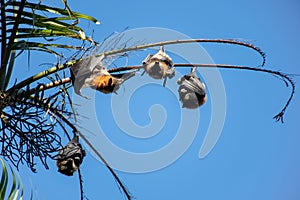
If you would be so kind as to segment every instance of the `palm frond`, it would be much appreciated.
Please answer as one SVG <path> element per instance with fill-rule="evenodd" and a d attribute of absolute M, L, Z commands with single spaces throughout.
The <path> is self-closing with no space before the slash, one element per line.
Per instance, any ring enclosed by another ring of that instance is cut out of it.
<path fill-rule="evenodd" d="M 10 166 L 10 170 L 8 170 L 6 165 L 2 158 L 0 158 L 2 169 L 0 187 L 0 199 L 17 200 L 22 200 L 24 197 L 24 187 L 20 178 L 14 171 Z M 33 199 L 33 194 L 31 190 L 30 199 L 31 200 Z M 11 177 L 12 179 L 11 184 L 9 180 Z"/>
<path fill-rule="evenodd" d="M 78 26 L 79 19 L 86 19 L 97 24 L 101 23 L 96 19 L 90 16 L 69 10 L 71 9 L 65 4 L 65 8 L 60 8 L 48 6 L 41 3 L 30 3 L 25 0 L 9 1 L 1 0 L 1 33 L 0 37 L 2 53 L 1 51 L 0 84 L 0 90 L 5 90 L 10 79 L 9 73 L 13 70 L 13 66 L 11 61 L 8 69 L 9 58 L 13 62 L 12 51 L 18 51 L 17 56 L 27 50 L 39 51 L 61 56 L 54 48 L 71 49 L 79 50 L 83 48 L 75 45 L 65 45 L 67 41 L 63 40 L 60 44 L 52 44 L 53 40 L 57 38 L 75 39 L 75 41 L 81 41 L 94 42 L 92 38 L 86 36 L 86 34 L 82 28 Z"/>
<path fill-rule="evenodd" d="M 76 18 L 85 19 L 93 22 L 96 24 L 100 24 L 100 20 L 99 22 L 97 19 L 87 15 L 72 11 L 72 16 L 70 16 L 70 14 L 67 9 L 65 9 L 54 7 L 49 6 L 38 3 L 39 4 L 31 3 L 27 2 L 25 5 L 26 8 L 28 8 L 36 10 L 43 11 L 51 13 L 65 16 L 69 16 L 73 19 L 78 19 Z M 8 5 L 15 6 L 19 6 L 20 4 L 20 2 L 15 1 L 11 1 L 6 4 Z"/>

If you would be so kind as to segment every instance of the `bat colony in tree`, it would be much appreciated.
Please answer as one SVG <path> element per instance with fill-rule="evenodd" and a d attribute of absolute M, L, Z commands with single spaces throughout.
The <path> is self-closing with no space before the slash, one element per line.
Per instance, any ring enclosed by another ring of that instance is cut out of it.
<path fill-rule="evenodd" d="M 93 146 L 89 141 L 66 116 L 72 116 L 76 122 L 74 113 L 66 111 L 64 106 L 57 103 L 57 98 L 60 93 L 56 93 L 47 98 L 44 97 L 44 91 L 71 82 L 74 88 L 75 93 L 84 97 L 81 93 L 81 89 L 88 87 L 106 94 L 115 93 L 125 81 L 136 76 L 137 70 L 144 70 L 142 75 L 146 74 L 155 79 L 162 79 L 164 87 L 166 84 L 166 80 L 174 77 L 178 67 L 187 67 L 191 68 L 191 72 L 177 80 L 179 99 L 182 105 L 183 109 L 197 109 L 206 102 L 207 98 L 206 93 L 206 86 L 197 75 L 196 70 L 197 67 L 203 67 L 247 70 L 268 73 L 276 76 L 282 79 L 286 85 L 292 87 L 290 95 L 281 111 L 273 117 L 278 121 L 283 122 L 283 116 L 293 97 L 295 90 L 295 85 L 292 79 L 288 75 L 281 72 L 271 70 L 260 67 L 237 66 L 233 65 L 197 63 L 175 63 L 165 51 L 164 46 L 175 44 L 194 43 L 220 43 L 238 45 L 253 49 L 261 55 L 263 60 L 261 65 L 265 65 L 265 54 L 257 47 L 251 44 L 236 40 L 216 39 L 192 39 L 188 40 L 176 40 L 160 42 L 108 51 L 97 54 L 90 55 L 84 58 L 74 60 L 47 70 L 36 75 L 40 78 L 56 72 L 70 68 L 71 77 L 62 79 L 46 84 L 41 84 L 34 88 L 29 88 L 28 85 L 32 79 L 32 77 L 16 84 L 5 93 L 0 93 L 2 126 L 1 131 L 9 138 L 14 138 L 15 135 L 8 136 L 6 130 L 21 136 L 22 140 L 27 141 L 21 145 L 13 142 L 4 143 L 11 140 L 3 140 L 2 148 L 5 148 L 5 156 L 9 158 L 16 167 L 21 162 L 26 162 L 34 172 L 34 158 L 38 157 L 47 169 L 46 157 L 50 157 L 56 160 L 59 172 L 66 175 L 71 176 L 77 169 L 80 181 L 81 199 L 83 199 L 83 190 L 80 169 L 85 153 L 80 144 L 78 138 L 82 139 L 101 160 L 112 174 L 118 184 L 128 199 L 132 199 L 130 194 L 122 182 L 114 171 L 102 156 Z M 152 47 L 160 47 L 159 51 L 153 55 L 148 55 L 145 59 L 141 61 L 141 65 L 107 69 L 103 64 L 103 60 L 129 52 L 149 48 Z M 61 148 L 60 136 L 52 130 L 55 128 L 51 126 L 45 126 L 45 120 L 36 116 L 43 116 L 49 112 L 58 118 L 57 123 L 68 137 L 70 142 Z M 35 130 L 29 122 L 25 120 L 20 121 L 14 119 L 8 112 L 4 112 L 4 108 L 10 108 L 11 112 L 17 117 L 23 118 L 25 113 L 32 120 L 38 123 L 36 132 L 44 134 L 31 134 L 32 139 L 28 139 L 23 129 L 29 127 L 28 131 Z M 62 121 L 73 130 L 73 140 L 69 134 Z M 31 113 L 32 107 L 36 108 L 35 113 Z M 59 152 L 56 156 L 50 155 L 54 152 Z M 19 153 L 20 157 L 16 156 L 15 150 Z"/>
<path fill-rule="evenodd" d="M 146 74 L 155 79 L 163 79 L 163 86 L 167 86 L 165 81 L 174 77 L 178 67 L 189 67 L 191 71 L 177 80 L 179 101 L 181 102 L 183 109 L 199 109 L 207 100 L 205 84 L 201 81 L 196 72 L 196 67 L 217 68 L 256 71 L 270 74 L 282 79 L 287 86 L 291 86 L 290 96 L 280 112 L 274 116 L 274 120 L 283 122 L 283 117 L 294 95 L 295 85 L 290 76 L 281 72 L 263 68 L 265 61 L 265 55 L 263 51 L 254 45 L 241 41 L 229 39 L 194 39 L 174 40 L 138 45 L 132 45 L 128 47 L 126 42 L 121 44 L 121 38 L 119 34 L 106 44 L 97 45 L 92 38 L 86 36 L 84 30 L 77 25 L 80 18 L 99 24 L 97 19 L 71 10 L 66 0 L 63 0 L 64 9 L 45 5 L 40 1 L 36 4 L 25 0 L 15 1 L 1 0 L 1 34 L 0 39 L 1 45 L 0 88 L 0 155 L 7 159 L 17 168 L 21 164 L 26 164 L 34 173 L 37 159 L 48 169 L 47 159 L 55 160 L 60 173 L 71 177 L 78 170 L 81 199 L 84 199 L 83 188 L 80 167 L 86 154 L 79 140 L 83 140 L 105 165 L 112 175 L 128 199 L 132 198 L 129 192 L 117 175 L 100 153 L 76 127 L 76 114 L 68 91 L 73 86 L 75 93 L 84 97 L 81 93 L 82 89 L 88 87 L 106 94 L 114 94 L 125 81 L 136 76 L 138 70 L 145 70 L 141 75 Z M 163 48 L 172 45 L 183 45 L 187 43 L 216 43 L 242 46 L 253 50 L 260 54 L 262 61 L 261 67 L 240 66 L 221 64 L 193 63 L 175 63 Z M 57 48 L 77 50 L 72 60 L 55 66 L 32 76 L 20 82 L 12 83 L 10 81 L 14 65 L 14 60 L 26 50 L 46 52 L 63 58 L 65 57 L 52 49 Z M 146 49 L 154 47 L 160 47 L 158 52 L 140 60 L 138 65 L 107 69 L 104 62 L 115 57 L 125 55 L 129 52 Z M 86 50 L 84 45 L 77 46 L 65 43 L 54 43 L 55 39 L 60 37 L 96 44 Z M 96 53 L 89 50 L 99 47 L 103 49 Z M 62 136 L 67 136 L 69 143 L 62 142 Z M 51 82 L 45 85 L 44 78 L 48 78 Z M 70 68 L 71 76 L 66 77 Z M 51 92 L 45 93 L 49 88 Z M 44 38 L 48 42 L 43 42 Z"/>
<path fill-rule="evenodd" d="M 262 68 L 255 68 L 244 66 L 225 65 L 215 64 L 189 64 L 180 63 L 174 64 L 170 56 L 165 53 L 164 46 L 161 45 L 159 51 L 155 55 L 150 54 L 142 61 L 142 65 L 124 67 L 120 68 L 106 69 L 102 62 L 106 57 L 123 52 L 132 51 L 145 48 L 138 46 L 110 52 L 99 55 L 92 55 L 82 59 L 71 66 L 71 78 L 66 81 L 72 81 L 75 93 L 86 98 L 81 93 L 81 89 L 88 87 L 107 94 L 112 93 L 116 93 L 122 83 L 136 75 L 137 70 L 144 69 L 142 75 L 146 74 L 155 79 L 163 79 L 163 86 L 165 86 L 167 78 L 172 79 L 175 75 L 176 67 L 191 67 L 191 72 L 177 80 L 179 97 L 182 104 L 182 108 L 197 109 L 206 102 L 207 98 L 205 85 L 196 74 L 196 67 L 209 67 L 235 69 L 248 70 L 268 73 L 279 77 L 285 82 L 287 86 L 292 85 L 292 90 L 290 96 L 282 110 L 274 118 L 278 121 L 283 122 L 283 116 L 294 94 L 295 88 L 294 83 L 290 77 L 283 73 Z M 74 138 L 59 152 L 57 158 L 57 165 L 60 172 L 66 175 L 72 175 L 79 167 L 83 160 L 85 153 L 78 141 L 78 136 L 80 136 L 92 149 L 105 164 L 113 175 L 128 199 L 132 198 L 130 194 L 106 161 L 80 132 L 79 133 L 74 126 L 75 134 Z M 205 42 L 212 42 L 236 44 L 251 48 L 261 54 L 263 61 L 262 66 L 265 62 L 265 55 L 260 49 L 250 44 L 233 40 L 202 40 Z M 174 41 L 161 42 L 161 44 L 171 44 L 194 42 L 201 42 L 201 40 L 178 40 Z M 157 43 L 152 46 L 158 46 Z M 148 47 L 151 45 L 144 45 Z"/>

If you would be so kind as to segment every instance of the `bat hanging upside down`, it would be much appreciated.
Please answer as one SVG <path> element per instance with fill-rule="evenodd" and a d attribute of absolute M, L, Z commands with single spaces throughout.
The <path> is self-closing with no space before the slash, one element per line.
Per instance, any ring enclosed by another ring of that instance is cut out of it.
<path fill-rule="evenodd" d="M 175 76 L 175 68 L 173 67 L 173 63 L 171 58 L 165 53 L 164 48 L 165 47 L 161 46 L 159 51 L 155 54 L 154 55 L 150 54 L 143 60 L 143 66 L 146 73 L 151 77 L 155 79 L 165 79 L 164 84 L 165 85 L 166 78 L 171 78 Z"/>
<path fill-rule="evenodd" d="M 71 67 L 71 77 L 74 88 L 76 94 L 83 96 L 81 93 L 81 89 L 84 88 L 89 87 L 98 91 L 102 92 L 106 94 L 112 93 L 116 93 L 116 92 L 124 82 L 135 75 L 136 71 L 127 72 L 118 74 L 110 74 L 102 63 L 101 61 L 104 59 L 104 56 L 100 57 L 91 56 L 78 62 Z"/>
<path fill-rule="evenodd" d="M 178 80 L 176 83 L 180 85 L 178 90 L 179 94 L 179 99 L 182 103 L 182 107 L 184 108 L 195 109 L 199 107 L 205 103 L 207 99 L 206 90 L 205 84 L 200 81 L 196 74 L 196 67 L 194 67 L 189 74 L 185 75 Z"/>
<path fill-rule="evenodd" d="M 82 162 L 86 154 L 78 140 L 79 140 L 79 136 L 75 136 L 67 145 L 60 150 L 57 156 L 57 163 L 58 171 L 63 174 L 68 176 L 72 176 L 74 172 L 78 169 Z"/>
<path fill-rule="evenodd" d="M 123 82 L 132 77 L 135 75 L 135 72 L 131 72 L 118 74 L 112 74 L 114 75 L 109 74 L 105 68 L 100 72 L 96 73 L 97 74 L 96 76 L 92 76 L 90 80 L 89 85 L 92 89 L 95 89 L 106 94 L 113 93 L 113 92 L 116 93 L 116 92 L 120 87 Z M 95 66 L 100 68 L 103 66 Z"/>

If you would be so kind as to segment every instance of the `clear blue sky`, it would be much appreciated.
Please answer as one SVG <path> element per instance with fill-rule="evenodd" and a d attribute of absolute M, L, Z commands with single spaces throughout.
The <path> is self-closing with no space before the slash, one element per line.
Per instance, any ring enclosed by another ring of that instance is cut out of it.
<path fill-rule="evenodd" d="M 209 96 L 208 103 L 201 107 L 196 135 L 188 149 L 173 163 L 162 169 L 147 173 L 128 173 L 121 170 L 117 172 L 132 194 L 139 200 L 194 199 L 217 200 L 222 199 L 243 200 L 281 200 L 285 199 L 294 200 L 300 199 L 300 144 L 299 119 L 300 97 L 298 91 L 286 112 L 284 124 L 276 123 L 272 118 L 284 105 L 290 91 L 280 80 L 268 74 L 245 71 L 225 70 L 219 70 L 225 88 L 226 100 L 226 118 L 219 140 L 211 152 L 204 159 L 199 159 L 198 154 L 212 117 L 212 100 L 215 96 Z M 293 74 L 300 74 L 300 62 L 299 58 L 300 46 L 300 2 L 296 0 L 260 0 L 198 1 L 194 0 L 178 1 L 93 1 L 89 0 L 82 2 L 69 2 L 72 9 L 95 17 L 101 21 L 101 25 L 90 25 L 89 29 L 95 28 L 94 36 L 96 40 L 100 41 L 115 31 L 121 31 L 127 27 L 131 29 L 147 27 L 156 27 L 172 29 L 193 38 L 240 38 L 249 41 L 262 48 L 267 55 L 266 68 Z M 105 135 L 116 145 L 125 150 L 138 153 L 146 153 L 161 149 L 171 140 L 176 137 L 180 122 L 180 105 L 171 91 L 161 87 L 161 82 L 145 85 L 137 90 L 132 96 L 128 108 L 133 119 L 141 127 L 140 136 L 133 137 L 126 134 L 125 127 L 118 127 L 113 118 L 111 107 L 111 99 L 118 101 L 129 92 L 130 83 L 138 83 L 140 76 L 134 81 L 128 81 L 128 86 L 121 87 L 119 95 L 113 98 L 109 95 L 97 94 L 95 109 Z M 54 162 L 50 163 L 50 171 L 38 166 L 38 174 L 32 174 L 25 168 L 21 168 L 21 175 L 25 182 L 31 184 L 26 186 L 34 188 L 39 199 L 79 199 L 79 188 L 77 174 L 73 177 L 66 177 L 58 173 Z M 109 200 L 124 199 L 108 170 L 89 153 L 82 166 L 85 194 L 90 199 L 102 199 Z M 256 66 L 262 61 L 258 55 L 244 48 L 226 45 L 207 44 L 203 46 L 215 63 L 234 64 Z M 153 115 L 167 121 L 155 136 L 142 139 L 151 133 L 147 125 L 152 123 L 148 114 L 150 107 L 155 104 L 161 104 L 165 111 L 158 107 Z M 127 163 L 120 158 L 123 167 L 134 165 L 139 169 L 147 168 L 149 163 L 145 162 Z M 129 64 L 139 64 L 144 54 L 140 53 L 129 58 Z M 33 61 L 31 68 L 37 63 L 50 62 L 41 57 Z M 211 95 L 214 84 L 206 85 Z M 298 90 L 300 77 L 294 77 Z M 186 133 L 189 140 L 191 131 L 187 128 Z M 110 157 L 117 157 L 112 151 Z M 32 71 L 26 71 L 26 75 L 30 75 Z M 85 127 L 91 131 L 94 127 Z M 192 116 L 199 112 L 192 112 Z M 203 78 L 209 80 L 209 76 Z M 178 150 L 174 148 L 174 154 Z M 139 131 L 133 130 L 134 134 Z"/>

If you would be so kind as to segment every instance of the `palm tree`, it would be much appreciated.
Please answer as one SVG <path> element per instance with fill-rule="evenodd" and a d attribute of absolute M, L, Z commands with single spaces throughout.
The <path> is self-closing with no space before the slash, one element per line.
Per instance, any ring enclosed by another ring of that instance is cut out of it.
<path fill-rule="evenodd" d="M 0 79 L 0 114 L 1 118 L 0 133 L 1 150 L 0 155 L 7 159 L 17 168 L 24 163 L 34 172 L 37 158 L 48 170 L 47 159 L 57 160 L 57 154 L 63 149 L 70 146 L 63 144 L 61 136 L 65 135 L 70 141 L 75 137 L 79 136 L 104 163 L 124 192 L 127 198 L 131 200 L 131 195 L 126 189 L 119 178 L 102 156 L 89 141 L 74 125 L 76 117 L 68 90 L 73 87 L 72 80 L 69 69 L 73 67 L 83 68 L 84 60 L 94 57 L 112 57 L 130 52 L 153 47 L 176 44 L 195 43 L 223 43 L 243 46 L 252 49 L 260 54 L 263 60 L 262 66 L 265 62 L 265 55 L 258 47 L 242 41 L 221 39 L 199 39 L 166 41 L 127 47 L 126 43 L 118 48 L 100 52 L 95 50 L 100 45 L 91 38 L 87 36 L 84 30 L 78 26 L 82 18 L 97 24 L 101 23 L 94 18 L 71 10 L 66 1 L 63 0 L 63 8 L 46 5 L 42 2 L 34 3 L 24 0 L 1 0 L 1 56 Z M 18 56 L 27 51 L 38 51 L 57 56 L 59 60 L 58 64 L 19 82 L 14 83 L 10 78 L 15 67 L 14 61 Z M 172 67 L 209 67 L 257 71 L 272 74 L 281 78 L 288 85 L 292 86 L 291 94 L 283 108 L 274 118 L 283 122 L 283 116 L 293 96 L 295 89 L 294 83 L 290 77 L 283 73 L 263 68 L 257 68 L 242 66 L 194 63 L 175 63 Z M 108 73 L 140 69 L 145 67 L 138 65 L 108 70 Z M 58 51 L 71 52 L 71 56 L 66 56 Z M 83 200 L 82 181 L 80 181 L 81 198 Z M 80 170 L 78 170 L 79 178 L 81 179 Z M 77 146 L 78 147 L 80 151 L 82 146 Z"/>

